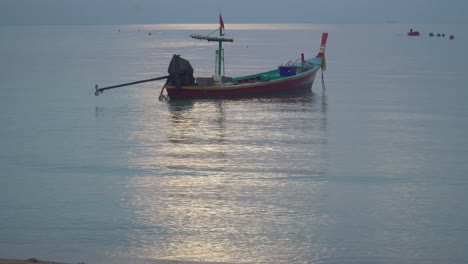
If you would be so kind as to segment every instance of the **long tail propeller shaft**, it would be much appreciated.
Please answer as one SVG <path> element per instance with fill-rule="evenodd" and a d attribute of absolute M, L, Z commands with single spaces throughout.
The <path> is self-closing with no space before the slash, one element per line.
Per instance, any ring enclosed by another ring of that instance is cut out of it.
<path fill-rule="evenodd" d="M 154 81 L 166 79 L 170 76 L 168 75 L 166 76 L 165 76 L 154 78 L 137 81 L 133 82 L 127 83 L 111 86 L 100 88 L 98 88 L 98 85 L 95 85 L 95 96 L 99 96 L 98 95 L 103 93 L 103 91 L 120 87 L 133 85 L 141 83 L 149 82 Z"/>

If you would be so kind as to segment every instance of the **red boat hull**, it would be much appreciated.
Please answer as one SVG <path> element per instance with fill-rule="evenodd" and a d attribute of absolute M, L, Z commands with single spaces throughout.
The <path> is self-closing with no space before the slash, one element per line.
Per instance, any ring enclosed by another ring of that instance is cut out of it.
<path fill-rule="evenodd" d="M 417 31 L 411 31 L 413 32 L 408 32 L 407 35 L 410 36 L 418 36 L 421 34 Z"/>
<path fill-rule="evenodd" d="M 218 86 L 185 86 L 177 90 L 175 86 L 167 86 L 165 87 L 170 100 L 174 100 L 198 98 L 229 98 L 250 97 L 267 96 L 277 94 L 291 93 L 311 89 L 314 80 L 319 68 L 317 68 L 304 72 L 294 76 L 278 80 L 263 82 L 259 82 L 248 84 L 242 84 Z"/>

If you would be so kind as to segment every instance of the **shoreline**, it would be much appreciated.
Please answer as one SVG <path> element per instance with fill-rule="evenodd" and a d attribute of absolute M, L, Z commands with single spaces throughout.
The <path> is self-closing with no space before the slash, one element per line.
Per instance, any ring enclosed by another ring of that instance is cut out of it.
<path fill-rule="evenodd" d="M 207 262 L 180 260 L 173 260 L 151 259 L 140 259 L 135 262 L 131 260 L 126 261 L 124 258 L 124 260 L 120 259 L 117 263 L 137 263 L 141 264 L 145 263 L 146 264 L 150 263 L 157 264 L 214 264 L 228 264 L 231 262 Z M 86 264 L 85 262 L 71 263 L 51 261 L 41 260 L 34 258 L 30 258 L 25 260 L 17 259 L 8 259 L 0 258 L 0 264 L 31 264 L 35 263 L 40 264 Z"/>
<path fill-rule="evenodd" d="M 29 264 L 33 263 L 44 264 L 66 264 L 68 263 L 57 262 L 40 260 L 35 258 L 30 258 L 25 260 L 13 259 L 4 259 L 0 258 L 0 264 Z M 78 263 L 81 264 L 85 264 L 83 263 Z"/>

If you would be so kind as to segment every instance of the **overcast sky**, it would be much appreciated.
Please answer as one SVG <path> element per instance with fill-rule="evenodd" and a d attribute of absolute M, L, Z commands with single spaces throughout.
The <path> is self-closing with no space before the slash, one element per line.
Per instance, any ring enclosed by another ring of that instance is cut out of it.
<path fill-rule="evenodd" d="M 104 24 L 144 24 L 167 23 L 217 23 L 217 17 L 220 10 L 226 23 L 383 23 L 387 22 L 408 23 L 468 23 L 468 0 L 0 0 L 0 25 L 45 25 Z"/>

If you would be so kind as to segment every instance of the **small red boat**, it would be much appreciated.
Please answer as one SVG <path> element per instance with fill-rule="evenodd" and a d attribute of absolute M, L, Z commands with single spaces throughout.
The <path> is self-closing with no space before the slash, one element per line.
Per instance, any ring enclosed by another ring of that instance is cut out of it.
<path fill-rule="evenodd" d="M 413 29 L 410 29 L 409 33 L 408 31 L 407 34 L 409 36 L 418 36 L 421 34 L 417 31 L 413 31 Z"/>

